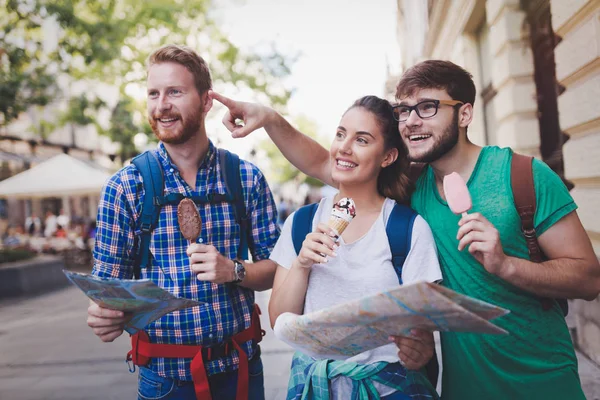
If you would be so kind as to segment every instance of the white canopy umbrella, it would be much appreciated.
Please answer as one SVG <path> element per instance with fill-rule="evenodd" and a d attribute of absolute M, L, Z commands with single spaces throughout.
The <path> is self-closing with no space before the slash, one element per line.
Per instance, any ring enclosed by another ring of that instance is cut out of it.
<path fill-rule="evenodd" d="M 32 198 L 59 197 L 98 194 L 111 174 L 66 154 L 59 154 L 29 169 L 0 182 L 0 197 Z"/>

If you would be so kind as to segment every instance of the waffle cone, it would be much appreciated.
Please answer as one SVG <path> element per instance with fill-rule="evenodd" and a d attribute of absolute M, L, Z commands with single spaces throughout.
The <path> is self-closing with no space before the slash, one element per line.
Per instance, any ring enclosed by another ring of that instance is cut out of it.
<path fill-rule="evenodd" d="M 339 234 L 337 235 L 342 235 L 343 232 L 346 228 L 349 225 L 350 221 L 344 219 L 336 216 L 335 215 L 331 215 L 329 220 L 328 222 L 328 226 L 333 229 Z"/>

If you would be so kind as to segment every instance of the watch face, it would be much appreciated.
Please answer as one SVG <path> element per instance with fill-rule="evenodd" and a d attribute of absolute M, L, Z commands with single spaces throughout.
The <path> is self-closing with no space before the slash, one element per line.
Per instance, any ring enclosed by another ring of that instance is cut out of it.
<path fill-rule="evenodd" d="M 235 271 L 236 277 L 238 281 L 242 281 L 245 277 L 246 273 L 245 268 L 242 263 L 236 260 L 235 262 L 234 260 L 235 266 Z"/>

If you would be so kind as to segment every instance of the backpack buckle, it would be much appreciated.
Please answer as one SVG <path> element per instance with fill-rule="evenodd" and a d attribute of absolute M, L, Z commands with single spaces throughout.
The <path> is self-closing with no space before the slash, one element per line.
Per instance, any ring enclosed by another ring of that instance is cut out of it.
<path fill-rule="evenodd" d="M 536 233 L 535 229 L 522 229 L 523 235 L 527 238 L 529 239 L 536 238 Z"/>
<path fill-rule="evenodd" d="M 149 223 L 142 223 L 140 227 L 141 232 L 144 233 L 149 233 L 151 230 L 151 224 Z"/>
<path fill-rule="evenodd" d="M 134 373 L 136 369 L 136 367 L 134 363 L 133 362 L 133 358 L 132 356 L 133 350 L 127 353 L 126 359 L 126 363 L 128 367 L 128 369 L 130 373 Z"/>

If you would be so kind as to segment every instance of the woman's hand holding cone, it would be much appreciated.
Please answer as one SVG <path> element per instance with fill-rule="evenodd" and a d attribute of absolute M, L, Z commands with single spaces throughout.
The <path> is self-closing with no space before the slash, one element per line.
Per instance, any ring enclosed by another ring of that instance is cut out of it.
<path fill-rule="evenodd" d="M 334 257 L 338 254 L 334 253 L 337 248 L 336 240 L 337 236 L 336 232 L 324 223 L 319 223 L 316 230 L 306 236 L 299 254 L 295 261 L 298 267 L 311 268 L 313 264 L 327 263 L 327 256 Z"/>

